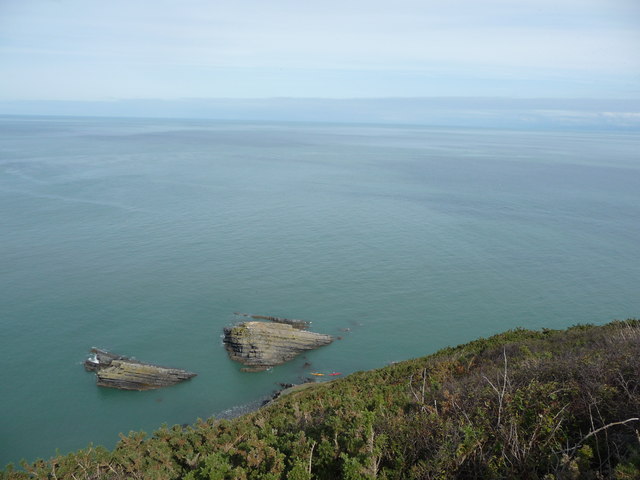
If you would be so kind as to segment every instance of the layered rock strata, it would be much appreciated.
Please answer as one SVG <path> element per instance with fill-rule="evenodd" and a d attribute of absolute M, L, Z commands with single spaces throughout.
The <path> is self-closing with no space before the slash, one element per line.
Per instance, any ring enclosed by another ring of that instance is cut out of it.
<path fill-rule="evenodd" d="M 231 359 L 246 365 L 245 371 L 260 371 L 289 361 L 304 351 L 312 350 L 331 343 L 335 339 L 331 336 L 302 330 L 289 324 L 281 323 L 252 322 L 241 323 L 233 327 L 225 327 L 224 332 L 224 345 Z"/>
<path fill-rule="evenodd" d="M 84 365 L 87 370 L 96 372 L 98 386 L 128 390 L 150 390 L 170 386 L 196 376 L 196 374 L 185 370 L 165 367 L 141 362 L 125 357 L 113 354 L 93 347 L 91 357 L 85 361 Z"/>

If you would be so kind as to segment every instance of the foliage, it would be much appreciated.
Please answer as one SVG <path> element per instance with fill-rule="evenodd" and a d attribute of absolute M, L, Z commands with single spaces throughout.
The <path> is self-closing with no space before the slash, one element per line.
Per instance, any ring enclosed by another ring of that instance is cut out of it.
<path fill-rule="evenodd" d="M 616 321 L 604 326 L 576 326 L 564 331 L 548 330 L 539 331 L 515 330 L 374 371 L 358 373 L 285 395 L 262 409 L 232 421 L 209 419 L 188 427 L 163 427 L 149 437 L 140 432 L 123 436 L 113 451 L 91 446 L 72 454 L 24 465 L 22 472 L 7 468 L 0 476 L 4 479 L 45 478 L 68 479 L 248 479 L 398 479 L 503 478 L 560 480 L 613 478 L 618 479 L 640 479 L 640 320 Z"/>

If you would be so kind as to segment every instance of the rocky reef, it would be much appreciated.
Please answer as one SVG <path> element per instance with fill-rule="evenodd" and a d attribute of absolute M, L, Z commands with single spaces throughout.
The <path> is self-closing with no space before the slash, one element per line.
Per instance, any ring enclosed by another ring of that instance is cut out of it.
<path fill-rule="evenodd" d="M 289 361 L 304 351 L 311 350 L 330 344 L 334 340 L 332 336 L 303 330 L 290 324 L 277 322 L 272 323 L 252 321 L 241 323 L 235 326 L 224 328 L 224 345 L 231 359 L 246 365 L 245 371 L 260 371 Z"/>
<path fill-rule="evenodd" d="M 180 369 L 169 368 L 141 362 L 130 358 L 113 354 L 96 348 L 91 348 L 91 355 L 84 363 L 86 370 L 96 372 L 97 384 L 98 386 L 128 390 L 151 390 L 173 385 L 196 376 L 195 373 Z"/>

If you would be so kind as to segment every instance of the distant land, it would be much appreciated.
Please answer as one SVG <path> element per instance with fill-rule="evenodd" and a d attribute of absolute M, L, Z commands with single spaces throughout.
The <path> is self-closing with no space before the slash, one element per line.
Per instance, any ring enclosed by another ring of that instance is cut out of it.
<path fill-rule="evenodd" d="M 533 129 L 595 129 L 640 130 L 640 99 L 518 98 L 460 97 L 416 98 L 325 99 L 318 98 L 213 99 L 193 98 L 165 100 L 159 99 L 121 99 L 94 101 L 48 100 L 0 100 L 0 115 L 39 115 L 208 119 L 237 121 L 322 122 L 446 126 Z"/>

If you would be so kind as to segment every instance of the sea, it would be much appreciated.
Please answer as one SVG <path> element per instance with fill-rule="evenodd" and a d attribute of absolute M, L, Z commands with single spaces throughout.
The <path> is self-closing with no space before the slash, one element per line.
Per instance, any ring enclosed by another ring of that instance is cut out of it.
<path fill-rule="evenodd" d="M 186 120 L 0 116 L 0 324 L 2 335 L 0 378 L 0 464 L 45 458 L 96 444 L 114 448 L 121 433 L 143 430 L 150 433 L 162 425 L 189 424 L 208 417 L 228 418 L 254 408 L 284 383 L 303 382 L 311 372 L 348 374 L 387 365 L 514 328 L 559 328 L 640 316 L 640 137 L 637 132 L 470 129 L 396 125 L 263 123 Z M 267 371 L 249 374 L 229 358 L 222 343 L 223 328 L 246 319 L 236 312 L 308 320 L 315 331 L 340 337 L 334 343 Z M 100 388 L 82 365 L 92 346 L 153 363 L 195 371 L 198 377 L 167 389 L 138 392 Z"/>

